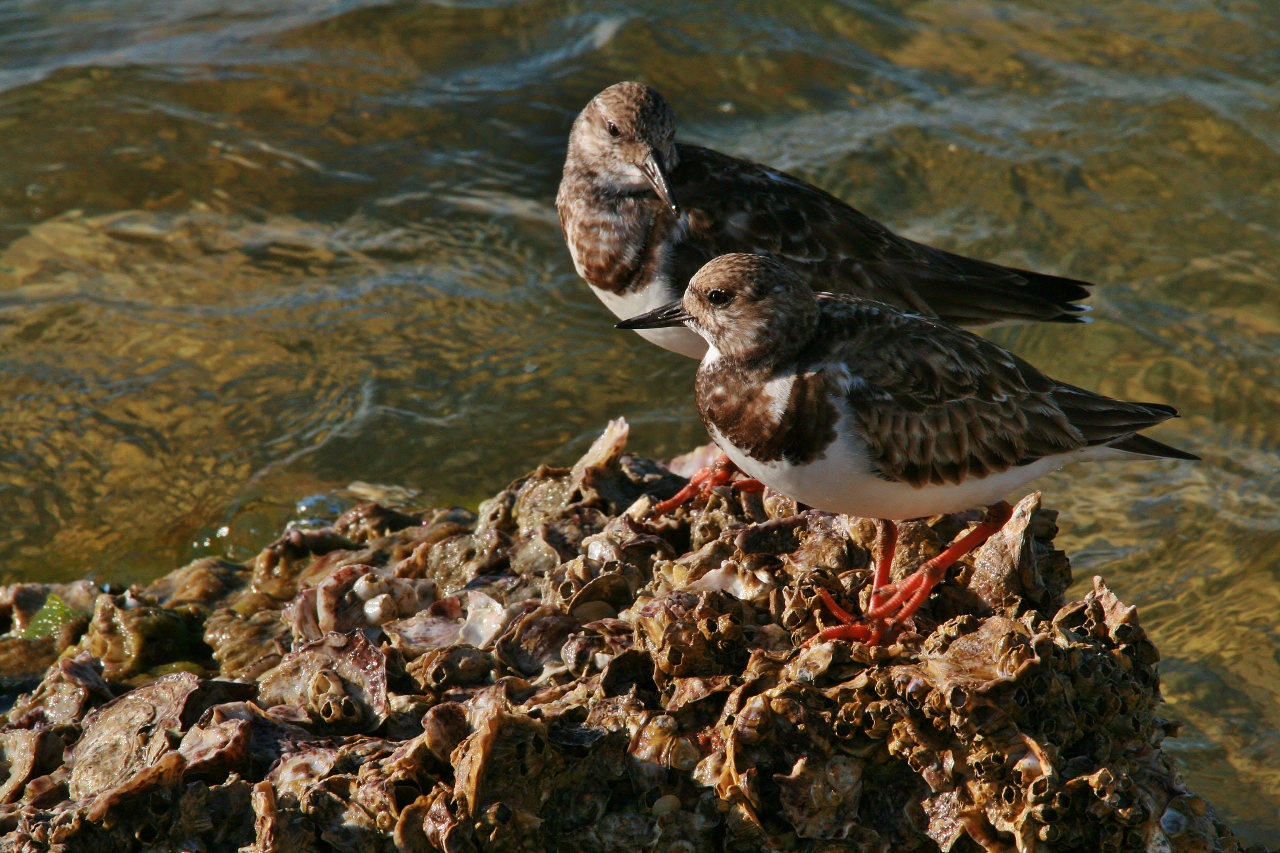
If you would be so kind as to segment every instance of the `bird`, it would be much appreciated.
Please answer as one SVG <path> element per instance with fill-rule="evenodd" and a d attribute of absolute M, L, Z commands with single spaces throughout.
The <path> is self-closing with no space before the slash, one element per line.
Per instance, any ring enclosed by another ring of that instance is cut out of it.
<path fill-rule="evenodd" d="M 624 329 L 688 328 L 708 344 L 694 382 L 697 408 L 714 443 L 746 476 L 817 510 L 876 519 L 880 531 L 870 604 L 860 619 L 842 610 L 827 593 L 823 599 L 841 624 L 820 632 L 817 639 L 854 639 L 875 643 L 890 635 L 922 605 L 951 564 L 996 533 L 1012 514 L 1005 497 L 1037 478 L 1072 462 L 1156 458 L 1195 460 L 1199 457 L 1139 433 L 1178 414 L 1165 404 L 1116 400 L 1054 379 L 986 338 L 934 317 L 857 296 L 816 292 L 791 268 L 765 256 L 731 253 L 712 259 L 695 274 L 681 299 L 616 325 Z M 898 521 L 975 508 L 988 507 L 982 523 L 901 581 L 888 583 Z"/>
<path fill-rule="evenodd" d="M 715 256 L 736 252 L 767 255 L 787 264 L 815 290 L 859 295 L 971 328 L 1021 321 L 1080 322 L 1086 307 L 1074 303 L 1089 296 L 1088 283 L 964 257 L 906 239 L 837 198 L 787 173 L 705 148 L 677 142 L 675 112 L 658 91 L 640 82 L 622 82 L 606 88 L 592 99 L 574 120 L 556 201 L 561 227 L 577 271 L 615 316 L 625 319 L 678 299 L 692 275 Z M 702 358 L 706 342 L 685 328 L 638 330 L 652 343 L 689 357 Z"/>

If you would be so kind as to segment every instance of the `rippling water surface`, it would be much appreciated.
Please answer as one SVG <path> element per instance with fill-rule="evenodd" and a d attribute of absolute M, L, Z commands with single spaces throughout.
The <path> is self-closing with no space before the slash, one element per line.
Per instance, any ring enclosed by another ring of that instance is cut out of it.
<path fill-rule="evenodd" d="M 667 456 L 706 440 L 690 400 L 694 365 L 619 331 L 574 274 L 552 207 L 570 120 L 594 92 L 623 78 L 656 84 L 677 107 L 683 137 L 793 170 L 911 236 L 968 254 L 1098 281 L 1092 326 L 1002 329 L 994 337 L 1063 379 L 1114 395 L 1172 402 L 1185 417 L 1157 435 L 1205 456 L 1203 464 L 1157 463 L 1070 470 L 1041 482 L 1083 585 L 1096 569 L 1140 612 L 1162 649 L 1167 714 L 1186 723 L 1173 749 L 1195 789 L 1211 798 L 1248 840 L 1280 845 L 1280 374 L 1280 6 L 1272 2 L 1004 2 L 981 0 L 717 3 L 519 2 L 400 3 L 25 0 L 0 7 L 0 579 L 149 578 L 206 552 L 247 557 L 288 520 L 354 479 L 418 487 L 428 501 L 473 503 L 541 461 L 572 459 L 610 416 L 626 415 L 640 451 Z"/>

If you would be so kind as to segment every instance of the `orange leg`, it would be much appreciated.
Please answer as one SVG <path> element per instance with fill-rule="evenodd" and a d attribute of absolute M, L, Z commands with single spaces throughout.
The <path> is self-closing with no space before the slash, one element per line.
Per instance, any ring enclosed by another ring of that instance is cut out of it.
<path fill-rule="evenodd" d="M 893 616 L 886 624 L 889 630 L 911 617 L 927 599 L 932 590 L 945 576 L 947 570 L 959 559 L 982 545 L 1008 521 L 1012 514 L 1012 506 L 1003 501 L 989 507 L 982 522 L 938 555 L 919 567 L 913 574 L 899 582 L 879 587 L 872 593 L 872 601 L 865 618 L 874 622 Z"/>
<path fill-rule="evenodd" d="M 880 519 L 875 522 L 878 528 L 879 552 L 872 587 L 873 592 L 881 587 L 885 586 L 890 582 L 891 572 L 898 536 L 897 527 L 893 521 L 885 519 Z"/>
<path fill-rule="evenodd" d="M 666 515 L 698 495 L 707 495 L 715 487 L 732 483 L 734 488 L 750 492 L 763 490 L 765 486 L 755 479 L 745 479 L 733 482 L 734 477 L 740 473 L 739 468 L 722 452 L 714 463 L 697 471 L 686 486 L 671 498 L 653 506 L 651 512 L 655 515 Z"/>
<path fill-rule="evenodd" d="M 823 629 L 804 645 L 835 639 L 860 641 L 875 646 L 901 623 L 912 616 L 927 599 L 932 590 L 945 576 L 947 569 L 959 559 L 982 545 L 1008 521 L 1013 509 L 1006 501 L 990 506 L 982 522 L 938 555 L 921 566 L 911 575 L 896 583 L 888 583 L 897 539 L 897 528 L 891 520 L 878 520 L 880 547 L 873 581 L 870 607 L 862 619 L 849 613 L 839 606 L 825 589 L 819 589 L 819 596 L 826 608 L 842 624 Z"/>
<path fill-rule="evenodd" d="M 851 614 L 846 611 L 837 604 L 826 589 L 819 588 L 819 596 L 830 613 L 843 623 L 850 624 L 858 621 L 858 617 Z"/>
<path fill-rule="evenodd" d="M 833 639 L 858 640 L 873 645 L 878 642 L 883 631 L 883 625 L 861 623 L 859 618 L 849 613 L 839 606 L 825 589 L 819 589 L 819 596 L 830 613 L 844 624 L 826 628 L 807 641 L 806 645 Z M 878 553 L 876 569 L 872 581 L 873 591 L 888 584 L 898 536 L 897 528 L 893 521 L 879 518 L 876 522 L 878 533 Z"/>

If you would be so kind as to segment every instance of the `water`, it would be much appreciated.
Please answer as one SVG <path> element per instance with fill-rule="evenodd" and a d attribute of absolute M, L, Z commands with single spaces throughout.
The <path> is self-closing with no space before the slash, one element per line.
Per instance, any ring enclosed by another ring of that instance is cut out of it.
<path fill-rule="evenodd" d="M 627 416 L 639 451 L 666 456 L 706 440 L 691 404 L 692 364 L 609 328 L 611 319 L 575 277 L 552 207 L 570 120 L 594 92 L 619 79 L 643 78 L 668 94 L 681 119 L 681 137 L 775 164 L 812 180 L 911 236 L 974 255 L 1098 281 L 1091 327 L 998 329 L 994 337 L 1063 379 L 1114 395 L 1174 403 L 1185 416 L 1156 435 L 1204 455 L 1205 462 L 1094 466 L 1042 480 L 1083 587 L 1096 569 L 1141 615 L 1162 649 L 1167 715 L 1187 723 L 1172 749 L 1195 789 L 1213 800 L 1248 841 L 1280 845 L 1280 422 L 1280 6 L 1266 2 L 965 2 L 725 3 L 512 2 L 375 5 L 355 2 L 57 1 L 0 2 L 0 436 L 0 578 L 145 580 L 206 552 L 248 557 L 282 525 L 354 479 L 418 487 L 428 501 L 473 503 L 539 462 L 571 460 L 611 416 Z"/>

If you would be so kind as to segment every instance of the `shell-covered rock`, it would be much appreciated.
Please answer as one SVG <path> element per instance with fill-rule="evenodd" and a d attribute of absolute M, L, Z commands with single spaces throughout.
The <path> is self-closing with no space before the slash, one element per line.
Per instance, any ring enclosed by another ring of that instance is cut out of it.
<path fill-rule="evenodd" d="M 247 565 L 201 559 L 142 589 L 38 585 L 0 588 L 0 658 L 26 661 L 25 691 L 0 722 L 0 849 L 39 853 L 56 850 L 426 853 L 430 851 L 813 851 L 1241 853 L 1207 803 L 1189 792 L 1160 745 L 1177 727 L 1159 717 L 1158 653 L 1127 606 L 1099 580 L 1080 601 L 1065 601 L 1071 563 L 1053 544 L 1055 517 L 1034 494 L 1020 502 L 1006 527 L 951 570 L 918 613 L 883 646 L 810 639 L 834 621 L 823 593 L 855 614 L 867 603 L 877 529 L 873 521 L 804 510 L 784 495 L 720 488 L 659 519 L 648 510 L 684 482 L 663 465 L 625 454 L 626 424 L 614 421 L 575 466 L 540 467 L 471 512 L 360 505 L 325 527 L 291 528 Z M 903 577 L 979 519 L 971 512 L 903 523 L 892 575 Z"/>

